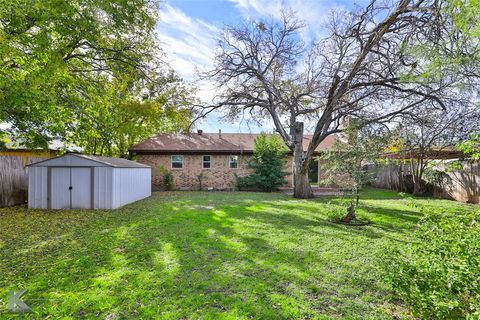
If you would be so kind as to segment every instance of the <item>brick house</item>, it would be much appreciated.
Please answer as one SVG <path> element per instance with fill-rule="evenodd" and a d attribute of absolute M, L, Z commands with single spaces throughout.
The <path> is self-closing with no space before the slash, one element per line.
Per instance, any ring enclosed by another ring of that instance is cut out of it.
<path fill-rule="evenodd" d="M 160 134 L 134 145 L 129 151 L 131 156 L 141 163 L 146 164 L 152 167 L 152 182 L 155 188 L 162 188 L 163 177 L 159 168 L 163 167 L 172 172 L 174 179 L 174 185 L 176 189 L 187 190 L 198 190 L 201 182 L 202 189 L 216 189 L 223 190 L 234 189 L 236 180 L 234 175 L 241 176 L 247 175 L 252 172 L 248 165 L 251 160 L 254 149 L 254 141 L 260 134 L 226 133 L 203 133 L 200 129 L 198 133 L 182 134 Z M 317 160 L 312 164 L 310 176 L 313 183 L 322 180 L 322 171 Z M 333 144 L 335 137 L 330 135 L 317 148 L 318 153 L 324 150 L 328 150 Z M 292 173 L 292 153 L 287 155 L 285 171 Z M 285 177 L 288 182 L 285 187 L 293 187 L 293 176 L 290 174 Z M 312 136 L 306 135 L 304 139 L 305 149 Z"/>

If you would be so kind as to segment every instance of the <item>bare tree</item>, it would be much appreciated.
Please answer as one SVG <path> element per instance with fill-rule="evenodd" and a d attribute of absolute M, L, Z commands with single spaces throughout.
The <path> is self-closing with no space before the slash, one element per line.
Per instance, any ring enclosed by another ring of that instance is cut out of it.
<path fill-rule="evenodd" d="M 308 169 L 316 148 L 327 136 L 342 131 L 341 124 L 346 117 L 358 118 L 360 123 L 385 122 L 402 113 L 426 105 L 441 109 L 462 99 L 458 92 L 450 88 L 461 80 L 452 72 L 439 75 L 427 74 L 427 64 L 408 50 L 412 46 L 421 46 L 422 50 L 437 47 L 445 47 L 449 32 L 439 1 L 416 1 L 402 0 L 397 3 L 372 1 L 368 6 L 353 13 L 334 13 L 326 29 L 328 36 L 316 44 L 304 44 L 298 32 L 305 26 L 291 13 L 284 13 L 282 19 L 257 22 L 249 20 L 238 26 L 225 28 L 219 41 L 213 70 L 205 73 L 203 77 L 217 82 L 221 90 L 213 105 L 203 106 L 200 118 L 220 108 L 228 109 L 228 116 L 234 118 L 247 112 L 254 118 L 270 118 L 294 157 L 294 196 L 298 198 L 310 198 L 312 194 L 308 178 Z M 312 124 L 313 137 L 305 151 L 303 145 L 305 125 Z"/>
<path fill-rule="evenodd" d="M 422 185 L 423 177 L 431 161 L 440 157 L 443 151 L 451 150 L 457 144 L 468 139 L 472 132 L 478 132 L 480 129 L 480 110 L 477 108 L 462 108 L 460 107 L 449 111 L 437 110 L 429 108 L 417 113 L 405 113 L 401 118 L 400 131 L 405 144 L 406 155 L 409 159 L 410 169 L 412 175 L 413 193 L 415 195 L 422 193 Z"/>

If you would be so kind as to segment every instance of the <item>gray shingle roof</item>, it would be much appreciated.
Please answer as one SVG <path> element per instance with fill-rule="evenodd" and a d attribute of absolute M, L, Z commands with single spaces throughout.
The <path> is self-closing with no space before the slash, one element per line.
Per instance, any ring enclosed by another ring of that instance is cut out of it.
<path fill-rule="evenodd" d="M 236 133 L 191 133 L 189 134 L 159 134 L 143 141 L 133 146 L 129 151 L 137 153 L 147 152 L 156 153 L 169 153 L 173 152 L 184 153 L 201 153 L 205 152 L 232 153 L 241 153 L 243 152 L 250 153 L 254 151 L 254 141 L 260 134 Z M 320 143 L 316 150 L 317 152 L 331 149 L 335 140 L 335 135 L 330 135 Z M 304 135 L 304 149 L 306 149 L 312 138 L 312 135 Z"/>
<path fill-rule="evenodd" d="M 125 168 L 130 167 L 135 168 L 133 167 L 151 168 L 147 165 L 143 164 L 133 161 L 122 158 L 105 157 L 101 156 L 96 156 L 80 154 L 70 154 L 77 156 L 102 163 L 112 167 L 118 167 Z"/>
<path fill-rule="evenodd" d="M 117 158 L 107 157 L 88 155 L 73 153 L 69 153 L 62 156 L 54 158 L 50 158 L 27 165 L 28 166 L 47 166 L 58 159 L 62 158 L 66 156 L 71 156 L 81 158 L 103 164 L 104 165 L 117 168 L 151 168 L 150 166 L 133 161 L 121 158 Z M 59 166 L 64 166 L 68 167 L 69 165 L 64 163 Z"/>

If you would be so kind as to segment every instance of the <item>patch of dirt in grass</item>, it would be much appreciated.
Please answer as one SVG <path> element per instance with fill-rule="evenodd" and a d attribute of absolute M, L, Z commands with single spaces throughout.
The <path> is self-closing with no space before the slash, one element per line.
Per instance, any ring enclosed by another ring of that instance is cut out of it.
<path fill-rule="evenodd" d="M 364 226 L 371 225 L 372 223 L 371 221 L 367 220 L 361 220 L 357 219 L 346 222 L 339 219 L 333 220 L 334 223 L 340 224 L 348 226 Z"/>

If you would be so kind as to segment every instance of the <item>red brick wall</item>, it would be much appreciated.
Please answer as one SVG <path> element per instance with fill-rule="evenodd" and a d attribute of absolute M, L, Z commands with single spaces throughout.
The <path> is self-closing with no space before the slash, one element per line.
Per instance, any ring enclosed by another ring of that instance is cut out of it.
<path fill-rule="evenodd" d="M 175 189 L 188 190 L 199 190 L 199 175 L 202 174 L 202 188 L 229 189 L 235 188 L 235 173 L 239 176 L 245 176 L 251 173 L 251 169 L 248 168 L 248 163 L 252 155 L 238 155 L 238 168 L 232 170 L 229 166 L 229 155 L 211 155 L 211 169 L 202 169 L 202 163 L 203 155 L 195 154 L 183 154 L 183 169 L 171 169 L 171 155 L 151 155 L 141 154 L 137 156 L 137 161 L 148 165 L 152 167 L 152 182 L 154 186 L 162 187 L 163 181 L 163 176 L 159 169 L 160 165 L 173 173 Z M 285 171 L 292 173 L 292 157 L 289 156 L 286 163 Z M 285 177 L 288 182 L 287 186 L 292 186 L 292 174 Z"/>

